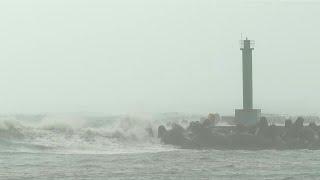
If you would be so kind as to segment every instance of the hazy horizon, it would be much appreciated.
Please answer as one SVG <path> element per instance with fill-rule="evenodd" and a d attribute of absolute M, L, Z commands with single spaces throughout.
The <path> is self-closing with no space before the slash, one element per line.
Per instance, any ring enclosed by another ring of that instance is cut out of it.
<path fill-rule="evenodd" d="M 253 58 L 254 85 L 254 107 L 261 108 L 263 113 L 308 114 L 320 114 L 320 84 L 317 79 L 320 75 L 320 55 L 318 50 L 320 39 L 319 3 L 315 1 L 265 1 L 240 1 L 180 0 L 172 1 L 126 0 L 92 1 L 86 0 L 50 1 L 32 0 L 28 1 L 18 0 L 5 0 L 0 2 L 0 84 L 0 113 L 87 112 L 99 112 L 107 114 L 120 114 L 134 112 L 175 112 L 198 113 L 217 112 L 223 114 L 233 114 L 234 108 L 242 108 L 241 52 L 238 45 L 242 34 L 256 42 Z"/>

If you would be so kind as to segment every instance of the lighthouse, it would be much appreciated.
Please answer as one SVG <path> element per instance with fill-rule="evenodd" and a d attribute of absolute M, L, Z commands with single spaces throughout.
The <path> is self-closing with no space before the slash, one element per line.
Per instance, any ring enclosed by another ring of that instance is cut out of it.
<path fill-rule="evenodd" d="M 240 49 L 242 52 L 242 69 L 243 91 L 243 109 L 236 109 L 235 112 L 235 119 L 236 123 L 247 125 L 255 124 L 260 118 L 261 114 L 261 110 L 259 109 L 253 109 L 253 95 L 252 74 L 252 51 L 254 50 L 253 45 L 254 47 L 254 41 L 246 39 L 240 41 L 241 45 Z"/>

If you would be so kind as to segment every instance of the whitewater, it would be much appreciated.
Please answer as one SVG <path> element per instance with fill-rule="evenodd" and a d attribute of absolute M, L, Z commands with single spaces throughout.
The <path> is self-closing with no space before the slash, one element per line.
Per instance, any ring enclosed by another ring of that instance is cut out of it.
<path fill-rule="evenodd" d="M 319 179 L 320 171 L 320 151 L 304 150 L 288 150 L 284 151 L 270 150 L 257 151 L 207 150 L 185 150 L 162 144 L 157 137 L 157 127 L 161 124 L 169 125 L 174 121 L 186 126 L 190 121 L 199 120 L 200 115 L 186 115 L 174 114 L 148 115 L 96 116 L 72 115 L 37 115 L 33 116 L 17 115 L 0 116 L 0 179 Z"/>
<path fill-rule="evenodd" d="M 141 116 L 129 116 L 129 115 L 110 117 L 88 117 L 61 115 L 43 115 L 45 116 L 24 118 L 12 116 L 4 117 L 0 120 L 0 152 L 23 152 L 36 153 L 83 154 L 110 154 L 148 152 L 152 152 L 169 150 L 168 146 L 161 145 L 157 136 L 157 127 L 159 123 L 153 122 L 148 118 Z"/>

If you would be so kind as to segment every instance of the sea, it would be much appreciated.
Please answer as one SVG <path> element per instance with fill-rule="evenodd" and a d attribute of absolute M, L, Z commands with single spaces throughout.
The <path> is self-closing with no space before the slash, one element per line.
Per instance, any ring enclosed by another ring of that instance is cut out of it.
<path fill-rule="evenodd" d="M 157 137 L 157 127 L 161 124 L 168 126 L 175 121 L 186 126 L 190 121 L 199 119 L 202 115 L 189 115 L 174 113 L 152 115 L 125 115 L 105 116 L 58 114 L 32 115 L 4 115 L 0 117 L 0 180 L 27 180 L 32 179 L 43 180 L 52 179 L 75 180 L 97 180 L 112 179 L 116 180 L 145 179 L 183 179 L 191 180 L 206 179 L 232 179 L 247 180 L 266 179 L 271 180 L 275 179 L 282 180 L 320 179 L 320 150 L 264 150 L 256 151 L 234 150 L 211 150 L 207 149 L 199 150 L 181 149 L 177 147 L 162 144 Z"/>

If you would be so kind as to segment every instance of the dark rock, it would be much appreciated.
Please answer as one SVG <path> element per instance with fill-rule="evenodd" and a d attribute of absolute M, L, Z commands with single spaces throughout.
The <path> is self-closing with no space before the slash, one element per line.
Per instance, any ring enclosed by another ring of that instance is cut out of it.
<path fill-rule="evenodd" d="M 190 122 L 189 126 L 186 129 L 178 124 L 173 123 L 170 130 L 166 130 L 165 126 L 159 126 L 158 131 L 158 136 L 164 144 L 170 144 L 184 148 L 189 148 L 200 149 L 204 148 L 227 149 L 247 149 L 251 150 L 264 149 L 320 149 L 319 130 L 315 123 L 308 126 L 303 126 L 304 119 L 299 117 L 293 125 L 291 120 L 286 120 L 284 127 L 273 125 L 269 125 L 268 120 L 263 116 L 256 125 L 246 126 L 242 124 L 238 124 L 235 126 L 223 126 L 225 127 L 215 126 L 214 120 L 209 118 L 203 121 L 202 123 L 198 121 Z"/>

